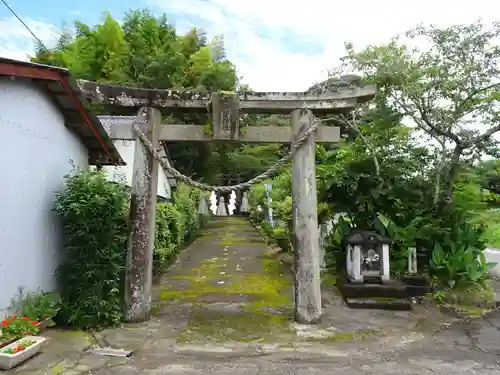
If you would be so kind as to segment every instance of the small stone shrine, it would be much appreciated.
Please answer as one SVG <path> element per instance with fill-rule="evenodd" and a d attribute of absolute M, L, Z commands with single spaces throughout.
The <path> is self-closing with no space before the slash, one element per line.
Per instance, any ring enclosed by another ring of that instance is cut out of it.
<path fill-rule="evenodd" d="M 411 309 L 411 302 L 413 297 L 423 296 L 429 290 L 424 277 L 418 275 L 416 248 L 408 248 L 408 271 L 402 280 L 392 280 L 390 274 L 390 250 L 391 240 L 375 232 L 369 231 L 357 230 L 344 239 L 345 249 L 345 281 L 339 283 L 339 289 L 349 307 L 354 308 L 375 308 L 401 310 L 406 309 Z"/>
<path fill-rule="evenodd" d="M 373 231 L 356 230 L 344 240 L 345 248 L 345 283 L 340 283 L 339 288 L 348 306 L 352 308 L 373 308 L 406 310 L 411 308 L 404 283 L 398 280 L 391 280 L 390 273 L 390 250 L 391 240 Z"/>
<path fill-rule="evenodd" d="M 347 276 L 350 282 L 356 283 L 373 282 L 386 282 L 390 280 L 389 246 L 392 241 L 374 232 L 368 231 L 356 231 L 345 240 L 347 254 L 346 255 L 346 266 Z"/>

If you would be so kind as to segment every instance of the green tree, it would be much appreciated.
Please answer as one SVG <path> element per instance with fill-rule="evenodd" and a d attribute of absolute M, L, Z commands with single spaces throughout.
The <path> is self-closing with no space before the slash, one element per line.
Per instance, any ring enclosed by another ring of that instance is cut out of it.
<path fill-rule="evenodd" d="M 205 90 L 235 90 L 238 82 L 235 67 L 225 56 L 223 39 L 219 37 L 208 43 L 205 33 L 198 29 L 192 29 L 185 35 L 178 35 L 174 27 L 170 25 L 165 15 L 157 17 L 147 10 L 133 10 L 126 14 L 121 26 L 109 13 L 104 13 L 102 22 L 92 28 L 78 21 L 75 22 L 76 33 L 72 36 L 64 30 L 56 47 L 49 51 L 39 47 L 31 61 L 68 68 L 76 78 L 140 87 L 163 89 L 171 88 Z M 180 142 L 173 144 L 167 143 L 170 155 L 178 169 L 184 173 L 208 181 L 218 172 L 219 160 L 230 151 L 234 150 L 235 146 L 222 148 L 215 145 L 190 142 Z M 210 120 L 208 115 L 186 115 L 168 119 L 176 123 L 193 123 L 206 124 Z"/>
<path fill-rule="evenodd" d="M 490 28 L 479 22 L 469 25 L 460 25 L 442 29 L 419 26 L 405 35 L 413 41 L 428 43 L 429 49 L 412 49 L 400 43 L 397 38 L 386 45 L 371 46 L 358 53 L 351 44 L 347 45 L 347 55 L 344 59 L 345 66 L 363 73 L 365 78 L 379 87 L 379 96 L 384 97 L 389 105 L 414 122 L 418 128 L 435 141 L 437 148 L 435 152 L 437 160 L 435 164 L 436 201 L 442 209 L 452 202 L 453 186 L 459 172 L 461 160 L 474 159 L 484 152 L 491 152 L 494 144 L 491 136 L 500 129 L 498 111 L 499 85 L 497 81 L 500 71 L 500 48 L 492 42 L 500 35 L 500 24 L 496 23 Z M 470 128 L 472 124 L 483 128 L 482 132 Z"/>

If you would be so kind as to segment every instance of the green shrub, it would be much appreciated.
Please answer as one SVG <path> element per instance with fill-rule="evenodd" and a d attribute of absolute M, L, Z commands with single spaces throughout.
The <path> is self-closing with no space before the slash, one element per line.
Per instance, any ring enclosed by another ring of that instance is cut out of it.
<path fill-rule="evenodd" d="M 66 188 L 56 195 L 55 212 L 61 217 L 64 227 L 65 242 L 63 260 L 57 271 L 60 287 L 62 305 L 59 315 L 63 323 L 84 328 L 93 328 L 116 325 L 121 322 L 123 311 L 123 293 L 129 195 L 125 185 L 107 181 L 104 172 L 74 169 L 66 178 Z"/>
<path fill-rule="evenodd" d="M 60 297 L 57 293 L 49 292 L 43 292 L 41 289 L 34 292 L 26 292 L 24 288 L 20 287 L 17 295 L 11 299 L 10 310 L 16 315 L 30 318 L 32 320 L 42 321 L 42 320 L 55 317 L 61 308 L 61 301 Z"/>
<path fill-rule="evenodd" d="M 184 184 L 180 184 L 172 195 L 172 202 L 162 202 L 157 204 L 156 219 L 156 232 L 154 261 L 153 268 L 155 275 L 159 275 L 172 263 L 184 244 L 193 238 L 196 234 L 199 228 L 206 222 L 207 218 L 198 214 L 198 204 L 200 197 L 200 192 Z"/>
<path fill-rule="evenodd" d="M 488 271 L 495 267 L 497 263 L 490 263 L 486 262 L 483 250 L 479 250 L 469 247 L 452 244 L 451 249 L 445 251 L 438 242 L 433 250 L 430 264 L 433 276 L 437 278 L 441 284 L 445 284 L 445 286 L 453 287 L 458 283 L 464 285 L 479 284 L 483 284 L 485 280 L 489 278 Z"/>
<path fill-rule="evenodd" d="M 273 179 L 264 183 L 272 183 L 272 188 L 269 194 L 272 199 L 271 207 L 273 212 L 274 222 L 274 229 L 268 219 L 268 215 L 269 205 L 264 184 L 255 185 L 250 189 L 249 200 L 250 209 L 249 216 L 250 220 L 259 225 L 265 235 L 270 241 L 275 243 L 283 251 L 288 252 L 292 251 L 291 231 L 292 225 L 292 199 L 290 195 L 290 174 L 286 171 Z M 259 205 L 263 211 L 256 210 Z"/>
<path fill-rule="evenodd" d="M 187 240 L 193 236 L 199 230 L 198 209 L 198 205 L 200 194 L 199 190 L 190 187 L 184 184 L 179 184 L 174 193 L 172 199 L 174 206 L 180 215 L 179 217 L 181 225 L 182 241 Z"/>
<path fill-rule="evenodd" d="M 171 202 L 157 203 L 156 220 L 156 233 L 155 242 L 154 265 L 154 273 L 158 274 L 167 267 L 169 266 L 174 259 L 182 243 L 183 234 L 179 226 L 181 223 L 181 213 L 177 211 L 175 206 Z"/>

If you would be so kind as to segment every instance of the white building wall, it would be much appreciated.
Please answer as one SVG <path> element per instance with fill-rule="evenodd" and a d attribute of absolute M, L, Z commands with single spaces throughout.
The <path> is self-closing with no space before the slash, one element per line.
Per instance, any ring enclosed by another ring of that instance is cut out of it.
<path fill-rule="evenodd" d="M 110 180 L 115 182 L 124 181 L 129 186 L 131 186 L 133 173 L 133 165 L 134 157 L 135 141 L 115 140 L 114 143 L 115 147 L 118 151 L 127 165 L 118 167 L 108 166 L 103 167 L 103 170 L 106 170 Z M 158 176 L 157 196 L 167 199 L 170 199 L 171 195 L 171 189 L 165 171 L 160 166 Z"/>
<path fill-rule="evenodd" d="M 86 149 L 76 136 L 64 127 L 64 119 L 61 113 L 44 93 L 28 82 L 0 79 L 0 286 L 0 316 L 4 314 L 19 286 L 34 290 L 40 288 L 45 291 L 51 291 L 57 286 L 53 275 L 58 263 L 62 249 L 62 224 L 52 211 L 55 192 L 64 189 L 64 176 L 73 169 L 70 160 L 79 166 L 86 167 L 88 163 L 88 154 Z"/>

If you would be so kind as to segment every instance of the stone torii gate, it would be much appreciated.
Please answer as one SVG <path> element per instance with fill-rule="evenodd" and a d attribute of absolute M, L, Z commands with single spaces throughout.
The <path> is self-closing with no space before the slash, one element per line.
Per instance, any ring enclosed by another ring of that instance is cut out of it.
<path fill-rule="evenodd" d="M 134 123 L 141 124 L 141 130 L 156 148 L 160 149 L 161 142 L 188 141 L 208 142 L 217 141 L 256 143 L 295 143 L 299 135 L 314 126 L 314 114 L 329 114 L 350 112 L 363 102 L 371 100 L 376 92 L 373 86 L 360 87 L 347 84 L 321 96 L 289 92 L 249 92 L 243 93 L 203 92 L 145 89 L 105 85 L 87 81 L 79 81 L 78 85 L 89 100 L 110 107 L 122 107 L 121 111 L 139 110 L 138 116 L 119 116 L 120 120 L 107 125 L 112 140 L 136 140 L 130 217 L 131 231 L 128 246 L 126 287 L 126 320 L 131 321 L 144 321 L 150 318 L 155 214 L 158 162 L 132 128 Z M 292 158 L 293 225 L 295 258 L 295 319 L 299 324 L 318 324 L 321 317 L 320 259 L 317 214 L 315 143 L 331 143 L 340 141 L 340 128 L 329 126 L 316 127 L 315 132 L 305 141 Z M 202 125 L 162 124 L 159 108 L 171 112 L 212 113 L 212 131 L 210 135 Z M 243 113 L 266 114 L 291 114 L 291 127 L 271 126 L 252 126 L 240 127 L 239 116 Z"/>

